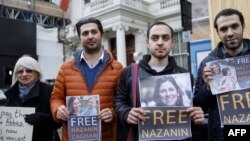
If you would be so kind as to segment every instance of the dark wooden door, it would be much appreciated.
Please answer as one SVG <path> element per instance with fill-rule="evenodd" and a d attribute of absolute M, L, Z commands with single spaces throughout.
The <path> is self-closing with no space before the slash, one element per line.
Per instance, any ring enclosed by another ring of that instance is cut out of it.
<path fill-rule="evenodd" d="M 135 51 L 135 39 L 134 35 L 130 34 L 129 34 L 125 36 L 126 50 L 127 65 L 131 64 L 131 63 L 135 62 L 134 59 L 133 54 Z M 116 42 L 116 38 L 112 38 L 111 40 L 110 38 L 111 51 L 113 55 L 115 58 L 116 60 L 117 58 L 117 53 Z"/>

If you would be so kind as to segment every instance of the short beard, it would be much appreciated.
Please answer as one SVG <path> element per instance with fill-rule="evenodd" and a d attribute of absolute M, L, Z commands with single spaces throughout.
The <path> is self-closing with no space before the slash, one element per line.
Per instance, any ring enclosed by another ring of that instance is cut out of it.
<path fill-rule="evenodd" d="M 243 40 L 241 40 L 237 46 L 231 46 L 231 47 L 224 45 L 224 47 L 228 50 L 234 51 L 241 47 L 242 43 Z"/>
<path fill-rule="evenodd" d="M 161 60 L 167 58 L 169 54 L 162 55 L 160 56 L 153 53 L 152 52 L 152 56 L 154 56 L 154 58 L 158 58 L 156 59 Z"/>
<path fill-rule="evenodd" d="M 94 48 L 91 48 L 85 47 L 84 50 L 87 54 L 94 54 L 99 51 L 100 51 L 101 47 L 102 46 L 98 46 Z"/>
<path fill-rule="evenodd" d="M 229 50 L 233 50 L 237 49 L 242 45 L 240 44 L 236 46 L 232 46 L 230 47 L 225 45 L 225 48 Z"/>
<path fill-rule="evenodd" d="M 224 48 L 228 51 L 233 52 L 238 50 L 241 46 L 241 44 L 237 45 L 239 46 L 231 46 L 231 47 L 224 45 Z"/>

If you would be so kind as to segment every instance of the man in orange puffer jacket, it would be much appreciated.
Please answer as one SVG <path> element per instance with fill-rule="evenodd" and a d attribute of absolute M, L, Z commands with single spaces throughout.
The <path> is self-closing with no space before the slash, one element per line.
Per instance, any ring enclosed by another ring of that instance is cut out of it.
<path fill-rule="evenodd" d="M 102 134 L 102 141 L 114 141 L 116 137 L 116 118 L 113 104 L 117 83 L 120 77 L 123 68 L 121 64 L 114 59 L 110 51 L 102 49 L 102 44 L 103 28 L 100 21 L 94 18 L 88 18 L 80 21 L 76 24 L 77 32 L 81 42 L 83 49 L 74 53 L 74 59 L 68 61 L 63 64 L 62 65 L 57 76 L 52 94 L 50 102 L 51 104 L 51 110 L 53 117 L 55 121 L 62 122 L 63 127 L 62 130 L 62 141 L 68 141 L 68 134 L 67 121 L 69 117 L 68 112 L 66 105 L 66 96 L 81 96 L 94 94 L 98 94 L 100 99 L 100 112 L 98 116 L 101 120 Z"/>

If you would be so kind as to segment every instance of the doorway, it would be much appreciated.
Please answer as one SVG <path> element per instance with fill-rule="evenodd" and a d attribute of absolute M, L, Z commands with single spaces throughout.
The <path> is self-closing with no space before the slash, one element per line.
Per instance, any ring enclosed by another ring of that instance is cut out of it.
<path fill-rule="evenodd" d="M 125 36 L 126 56 L 127 65 L 128 65 L 135 62 L 134 59 L 133 54 L 135 51 L 135 36 L 133 34 L 129 34 Z M 111 51 L 115 59 L 117 59 L 117 51 L 116 42 L 116 38 L 117 37 L 113 38 L 110 39 Z"/>

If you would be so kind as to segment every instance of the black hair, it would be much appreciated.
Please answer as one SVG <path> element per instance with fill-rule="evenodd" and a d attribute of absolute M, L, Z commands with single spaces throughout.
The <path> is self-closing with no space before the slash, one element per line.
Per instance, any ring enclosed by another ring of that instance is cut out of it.
<path fill-rule="evenodd" d="M 97 26 L 102 35 L 104 34 L 103 28 L 101 23 L 100 20 L 97 19 L 92 17 L 88 17 L 88 18 L 81 19 L 81 20 L 77 22 L 75 26 L 77 31 L 78 36 L 80 37 L 81 32 L 80 29 L 82 25 L 90 23 L 95 23 Z"/>
<path fill-rule="evenodd" d="M 218 67 L 219 73 L 220 75 L 221 71 L 221 68 L 218 62 L 214 62 L 210 64 L 211 67 L 216 66 Z"/>
<path fill-rule="evenodd" d="M 230 69 L 226 67 L 227 68 L 223 68 L 222 71 L 223 76 L 227 76 L 228 74 L 228 72 Z"/>
<path fill-rule="evenodd" d="M 163 22 L 157 22 L 153 24 L 148 27 L 147 32 L 147 38 L 149 38 L 150 31 L 153 26 L 158 25 L 164 25 L 168 27 L 170 29 L 171 33 L 171 37 L 173 38 L 173 28 L 171 27 L 167 24 Z"/>
<path fill-rule="evenodd" d="M 74 111 L 73 104 L 76 99 L 80 99 L 78 98 L 79 97 L 73 96 L 69 98 L 68 103 L 68 110 L 70 115 L 74 113 Z"/>

